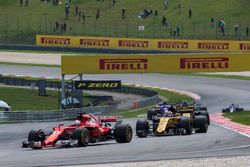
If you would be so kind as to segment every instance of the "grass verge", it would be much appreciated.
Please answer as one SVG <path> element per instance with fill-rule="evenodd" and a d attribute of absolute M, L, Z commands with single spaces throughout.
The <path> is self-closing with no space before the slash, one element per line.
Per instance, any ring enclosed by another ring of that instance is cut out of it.
<path fill-rule="evenodd" d="M 30 66 L 45 67 L 62 67 L 59 65 L 54 65 L 50 64 L 52 65 L 48 64 L 39 64 L 25 63 L 21 63 L 7 62 L 0 62 L 0 65 L 7 65 L 22 66 Z"/>
<path fill-rule="evenodd" d="M 250 125 L 250 111 L 242 111 L 244 112 L 230 113 L 225 113 L 224 116 L 230 119 L 234 122 L 235 122 L 246 125 Z"/>

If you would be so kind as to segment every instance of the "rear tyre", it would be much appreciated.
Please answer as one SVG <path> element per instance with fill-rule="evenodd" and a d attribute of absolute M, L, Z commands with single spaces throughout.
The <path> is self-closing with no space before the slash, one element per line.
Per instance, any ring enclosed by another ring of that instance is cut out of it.
<path fill-rule="evenodd" d="M 192 134 L 192 130 L 193 130 L 191 121 L 189 117 L 181 117 L 180 120 L 180 129 L 185 130 L 181 132 L 183 133 L 181 134 L 186 135 L 191 135 Z"/>
<path fill-rule="evenodd" d="M 152 120 L 152 117 L 156 115 L 156 111 L 153 109 L 149 109 L 147 112 L 147 118 L 148 120 Z"/>
<path fill-rule="evenodd" d="M 78 140 L 78 146 L 83 147 L 88 145 L 90 139 L 89 135 L 89 131 L 85 128 L 81 129 L 82 128 L 79 128 L 75 129 L 75 130 L 72 135 L 71 138 L 75 140 Z"/>
<path fill-rule="evenodd" d="M 129 143 L 132 139 L 133 134 L 131 126 L 128 124 L 118 124 L 115 129 L 114 133 L 115 135 L 115 139 L 117 143 Z"/>
<path fill-rule="evenodd" d="M 200 111 L 200 115 L 206 116 L 207 118 L 207 122 L 209 126 L 210 124 L 210 120 L 209 113 L 206 111 Z"/>
<path fill-rule="evenodd" d="M 143 119 L 139 119 L 138 121 L 137 119 L 136 126 L 136 135 L 141 138 L 143 137 L 147 137 L 149 129 L 148 126 L 148 124 L 147 120 Z"/>
<path fill-rule="evenodd" d="M 195 128 L 198 129 L 194 131 L 197 133 L 206 133 L 208 129 L 208 124 L 207 117 L 203 115 L 199 115 L 201 116 L 196 116 L 194 120 Z"/>

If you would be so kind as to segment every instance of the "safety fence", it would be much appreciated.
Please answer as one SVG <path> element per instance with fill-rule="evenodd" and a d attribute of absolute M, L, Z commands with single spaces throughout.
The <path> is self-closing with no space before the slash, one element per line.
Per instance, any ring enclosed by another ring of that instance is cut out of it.
<path fill-rule="evenodd" d="M 106 115 L 117 112 L 117 105 L 111 105 L 107 106 L 100 106 L 90 107 L 78 108 L 62 110 L 58 110 L 40 111 L 27 111 L 17 112 L 19 111 L 13 112 L 0 112 L 0 123 L 3 122 L 9 123 L 10 122 L 44 122 L 57 121 L 70 120 L 75 118 L 78 113 L 82 113 L 99 114 Z"/>
<path fill-rule="evenodd" d="M 107 106 L 96 106 L 79 108 L 62 110 L 42 111 L 29 111 L 17 112 L 19 111 L 13 112 L 0 112 L 0 122 L 37 122 L 58 121 L 74 118 L 79 112 L 91 113 L 93 114 L 98 113 L 103 115 L 107 115 L 109 114 L 118 112 L 118 106 L 117 102 Z M 152 105 L 160 101 L 160 99 L 157 92 L 155 91 L 138 87 L 123 85 L 120 90 L 113 90 L 114 92 L 123 93 L 134 94 L 139 95 L 145 97 L 140 100 L 131 103 L 131 107 L 130 108 L 134 109 Z M 0 83 L 7 85 L 18 86 L 34 87 L 38 87 L 41 80 L 27 79 L 15 77 L 7 76 L 0 75 Z M 46 87 L 49 88 L 61 89 L 61 82 L 57 81 L 53 81 L 47 80 L 46 83 Z"/>
<path fill-rule="evenodd" d="M 224 33 L 221 31 L 217 21 L 212 22 L 208 19 L 200 22 L 190 21 L 179 23 L 170 22 L 163 25 L 162 22 L 161 17 L 154 17 L 149 19 L 138 19 L 138 20 L 126 18 L 127 19 L 111 19 L 108 21 L 105 19 L 91 20 L 87 17 L 84 24 L 76 18 L 68 20 L 59 21 L 57 17 L 52 17 L 49 13 L 45 12 L 36 17 L 40 19 L 32 19 L 29 13 L 24 12 L 26 16 L 18 16 L 15 12 L 15 16 L 9 16 L 4 14 L 0 15 L 0 43 L 11 44 L 35 44 L 35 34 L 58 35 L 87 36 L 121 37 L 124 38 L 146 38 L 177 39 L 203 39 L 240 40 L 250 40 L 249 27 L 250 27 L 249 23 L 244 20 L 238 22 L 239 26 L 237 32 L 235 29 L 236 22 L 230 20 L 226 20 L 227 23 L 224 28 Z"/>

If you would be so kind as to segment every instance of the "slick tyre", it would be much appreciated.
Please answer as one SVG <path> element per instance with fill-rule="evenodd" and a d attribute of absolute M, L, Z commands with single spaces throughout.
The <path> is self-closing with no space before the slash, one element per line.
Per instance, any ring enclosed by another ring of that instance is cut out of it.
<path fill-rule="evenodd" d="M 28 135 L 28 142 L 32 143 L 33 142 L 41 142 L 41 144 L 42 144 L 46 137 L 44 131 L 41 129 L 37 130 L 31 130 Z M 41 146 L 32 146 L 32 149 L 40 149 L 43 147 Z"/>
<path fill-rule="evenodd" d="M 89 135 L 89 131 L 85 128 L 81 129 L 82 128 L 79 128 L 75 129 L 75 130 L 72 135 L 71 138 L 75 140 L 78 140 L 78 146 L 83 147 L 88 145 L 90 139 Z"/>
<path fill-rule="evenodd" d="M 147 137 L 149 129 L 148 127 L 148 123 L 147 120 L 143 119 L 139 119 L 138 121 L 137 119 L 136 126 L 136 135 L 141 138 L 146 137 Z"/>
<path fill-rule="evenodd" d="M 43 130 L 39 129 L 40 130 L 31 130 L 28 135 L 28 141 L 31 142 L 39 142 L 39 141 L 43 142 L 45 139 L 45 134 Z"/>
<path fill-rule="evenodd" d="M 192 134 L 193 126 L 192 128 L 192 123 L 189 117 L 181 117 L 180 120 L 180 129 L 185 130 L 181 132 L 183 133 L 181 134 L 186 135 L 191 135 Z"/>
<path fill-rule="evenodd" d="M 202 115 L 198 116 L 197 116 L 194 118 L 195 130 L 196 128 L 195 132 L 198 133 L 206 133 L 208 129 L 208 121 L 206 116 Z"/>
<path fill-rule="evenodd" d="M 132 139 L 133 134 L 131 126 L 128 124 L 118 124 L 115 129 L 114 133 L 116 142 L 119 143 L 129 143 Z"/>
<path fill-rule="evenodd" d="M 210 124 L 210 120 L 209 113 L 206 111 L 200 111 L 200 115 L 206 116 L 207 118 L 207 122 L 209 126 Z"/>
<path fill-rule="evenodd" d="M 150 109 L 148 110 L 147 111 L 147 118 L 148 120 L 152 120 L 152 117 L 156 115 L 156 111 L 154 109 Z"/>

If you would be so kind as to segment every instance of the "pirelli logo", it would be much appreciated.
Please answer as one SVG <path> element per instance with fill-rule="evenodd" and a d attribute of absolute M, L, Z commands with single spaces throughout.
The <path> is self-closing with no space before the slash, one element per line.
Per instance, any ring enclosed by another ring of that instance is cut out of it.
<path fill-rule="evenodd" d="M 148 48 L 149 46 L 149 41 L 145 41 L 129 40 L 119 40 L 118 43 L 119 47 L 123 47 L 134 48 Z"/>
<path fill-rule="evenodd" d="M 240 43 L 239 46 L 240 46 L 240 50 L 242 50 L 249 51 L 250 49 L 250 43 Z"/>
<path fill-rule="evenodd" d="M 105 80 L 97 81 L 89 80 L 85 80 L 83 81 L 75 81 L 75 88 L 78 89 L 93 90 L 97 90 L 114 89 L 121 89 L 121 81 L 119 80 Z"/>
<path fill-rule="evenodd" d="M 227 69 L 229 66 L 229 58 L 227 57 L 208 57 L 206 58 L 180 58 L 180 69 Z"/>
<path fill-rule="evenodd" d="M 110 44 L 110 40 L 102 39 L 80 39 L 80 44 L 81 46 L 85 46 L 90 47 L 88 46 L 95 47 L 108 47 Z"/>
<path fill-rule="evenodd" d="M 188 42 L 178 42 L 164 41 L 158 41 L 158 48 L 174 49 L 188 49 Z"/>
<path fill-rule="evenodd" d="M 70 45 L 71 41 L 71 39 L 69 38 L 59 38 L 45 37 L 41 37 L 41 44 L 49 44 L 64 45 Z"/>
<path fill-rule="evenodd" d="M 134 71 L 143 70 L 147 70 L 148 68 L 148 59 L 142 59 L 138 58 L 140 59 L 101 59 L 99 60 L 100 66 L 100 70 L 108 70 L 112 71 L 121 70 L 129 70 Z"/>
<path fill-rule="evenodd" d="M 213 42 L 198 42 L 198 49 L 207 50 L 229 50 L 229 43 Z"/>

